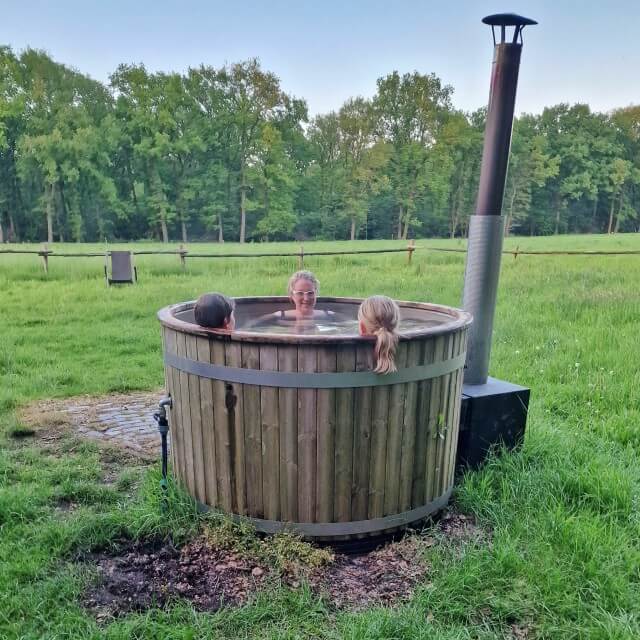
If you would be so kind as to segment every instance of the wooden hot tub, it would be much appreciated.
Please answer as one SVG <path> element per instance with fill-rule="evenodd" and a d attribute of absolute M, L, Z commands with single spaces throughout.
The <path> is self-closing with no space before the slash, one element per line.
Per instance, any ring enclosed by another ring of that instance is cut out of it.
<path fill-rule="evenodd" d="M 252 319 L 291 306 L 286 297 L 236 298 L 237 331 L 233 333 L 204 329 L 193 323 L 193 302 L 166 307 L 158 315 L 163 328 L 166 387 L 174 402 L 169 413 L 172 465 L 175 476 L 201 504 L 249 518 L 261 532 L 274 532 L 286 527 L 318 540 L 345 540 L 384 533 L 420 520 L 446 505 L 452 488 L 458 431 L 462 381 L 470 314 L 449 307 L 411 302 L 399 302 L 403 319 L 426 323 L 401 332 L 396 361 L 399 372 L 387 375 L 373 374 L 373 340 L 352 335 L 321 335 L 258 333 L 242 328 Z M 315 305 L 355 319 L 360 299 L 320 297 Z"/>

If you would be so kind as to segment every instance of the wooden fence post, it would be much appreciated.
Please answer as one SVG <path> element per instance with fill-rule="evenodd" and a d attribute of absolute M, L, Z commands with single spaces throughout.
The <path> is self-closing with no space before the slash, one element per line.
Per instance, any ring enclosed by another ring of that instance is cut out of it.
<path fill-rule="evenodd" d="M 514 254 L 514 260 L 517 259 L 519 249 L 519 245 L 517 245 Z"/>
<path fill-rule="evenodd" d="M 412 259 L 412 255 L 415 250 L 415 240 L 411 239 L 408 246 L 407 247 L 408 256 L 407 257 L 407 263 L 411 265 Z"/>
<path fill-rule="evenodd" d="M 180 244 L 179 248 L 179 252 L 182 270 L 184 271 L 186 268 L 186 262 L 185 258 L 187 253 L 188 253 L 183 244 Z"/>
<path fill-rule="evenodd" d="M 48 244 L 44 243 L 42 249 L 39 253 L 39 254 L 42 258 L 44 271 L 45 275 L 48 275 L 48 257 L 50 252 L 48 248 Z"/>
<path fill-rule="evenodd" d="M 304 249 L 302 244 L 300 247 L 300 251 L 298 255 L 298 270 L 302 270 L 304 267 Z"/>

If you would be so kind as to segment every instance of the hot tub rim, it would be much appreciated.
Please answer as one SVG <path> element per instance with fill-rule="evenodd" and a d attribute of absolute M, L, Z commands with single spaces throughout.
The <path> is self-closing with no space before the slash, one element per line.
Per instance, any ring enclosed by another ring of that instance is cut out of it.
<path fill-rule="evenodd" d="M 252 332 L 240 330 L 231 332 L 223 329 L 211 329 L 177 319 L 174 314 L 193 308 L 196 301 L 192 300 L 162 307 L 156 315 L 162 326 L 187 334 L 232 341 L 247 342 L 301 344 L 347 344 L 361 342 L 364 337 L 351 335 L 334 335 L 264 333 Z M 451 317 L 451 320 L 435 326 L 401 332 L 399 336 L 400 340 L 410 340 L 427 336 L 434 336 L 459 330 L 468 327 L 472 322 L 471 314 L 458 308 L 432 303 L 396 300 L 400 307 L 435 312 Z M 288 296 L 246 296 L 234 298 L 236 304 L 268 302 L 280 302 L 289 303 Z M 360 304 L 364 298 L 336 297 L 323 296 L 317 299 L 317 303 L 337 303 Z"/>

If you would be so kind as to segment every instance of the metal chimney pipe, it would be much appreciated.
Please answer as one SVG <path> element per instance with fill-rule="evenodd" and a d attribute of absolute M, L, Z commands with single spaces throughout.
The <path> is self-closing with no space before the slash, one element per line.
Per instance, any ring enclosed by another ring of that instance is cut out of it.
<path fill-rule="evenodd" d="M 504 219 L 502 215 L 502 205 L 508 165 L 516 92 L 522 45 L 522 30 L 527 25 L 537 24 L 536 21 L 513 14 L 496 14 L 484 18 L 482 22 L 492 26 L 494 45 L 494 55 L 479 186 L 475 215 L 470 216 L 467 256 L 462 307 L 473 315 L 474 320 L 470 331 L 464 382 L 468 384 L 485 384 L 487 381 L 504 230 Z M 506 41 L 506 27 L 514 27 L 513 36 L 511 42 Z M 496 27 L 500 27 L 500 41 L 496 42 Z"/>

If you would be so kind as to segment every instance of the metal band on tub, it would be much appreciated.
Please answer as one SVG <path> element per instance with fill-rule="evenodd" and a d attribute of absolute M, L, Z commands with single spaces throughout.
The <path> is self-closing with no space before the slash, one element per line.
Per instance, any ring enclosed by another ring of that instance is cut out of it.
<path fill-rule="evenodd" d="M 324 373 L 288 372 L 230 367 L 197 361 L 170 353 L 164 352 L 164 361 L 166 365 L 187 373 L 211 379 L 258 386 L 307 389 L 335 389 L 379 386 L 414 382 L 434 378 L 451 373 L 463 367 L 465 360 L 465 354 L 439 362 L 411 367 L 389 374 L 377 374 L 370 371 L 354 372 L 330 372 Z"/>
<path fill-rule="evenodd" d="M 279 521 L 254 518 L 230 513 L 233 518 L 242 521 L 248 521 L 255 526 L 257 530 L 266 533 L 276 533 L 280 531 L 293 531 L 305 536 L 318 537 L 349 536 L 362 534 L 381 533 L 387 530 L 405 526 L 423 519 L 446 506 L 453 490 L 449 488 L 440 496 L 427 504 L 411 510 L 388 516 L 366 520 L 339 522 L 325 522 L 319 523 Z M 199 508 L 204 511 L 211 509 L 208 505 L 198 502 Z"/>

